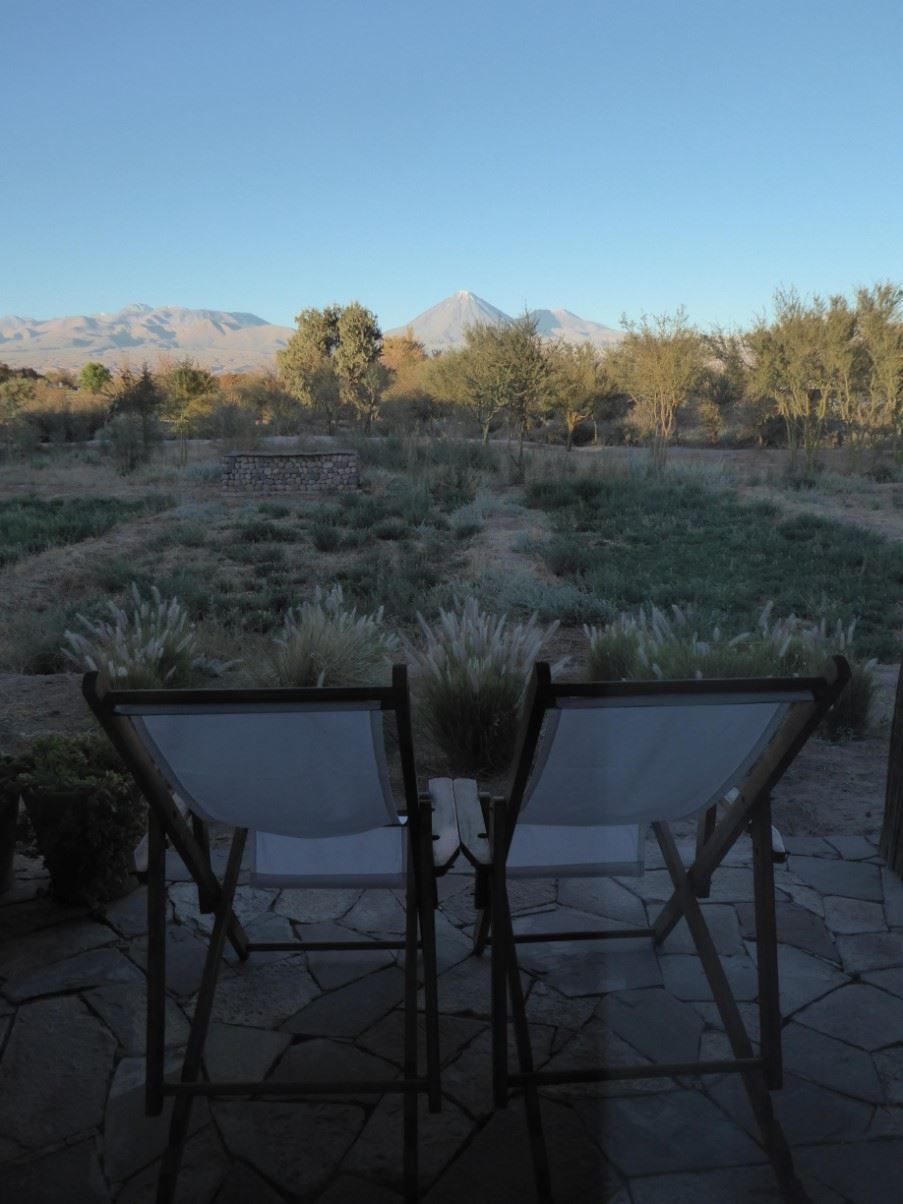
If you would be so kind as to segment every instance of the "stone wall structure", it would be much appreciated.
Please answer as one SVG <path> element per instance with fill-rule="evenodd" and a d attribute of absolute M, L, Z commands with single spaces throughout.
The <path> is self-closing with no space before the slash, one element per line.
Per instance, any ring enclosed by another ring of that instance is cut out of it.
<path fill-rule="evenodd" d="M 358 457 L 355 451 L 304 452 L 265 452 L 231 452 L 225 457 L 222 487 L 225 492 L 258 495 L 297 493 L 338 492 L 358 489 L 359 484 Z"/>

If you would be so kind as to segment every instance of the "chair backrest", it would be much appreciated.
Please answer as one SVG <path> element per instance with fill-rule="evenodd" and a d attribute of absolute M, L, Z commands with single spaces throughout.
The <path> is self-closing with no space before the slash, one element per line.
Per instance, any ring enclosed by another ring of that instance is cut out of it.
<path fill-rule="evenodd" d="M 706 809 L 734 789 L 740 789 L 770 750 L 774 761 L 768 788 L 774 784 L 845 684 L 850 672 L 843 658 L 835 658 L 822 677 L 653 682 L 552 683 L 547 664 L 537 663 L 531 683 L 510 796 L 509 830 L 520 812 L 527 823 L 571 825 L 643 823 L 655 820 L 674 821 Z"/>
<path fill-rule="evenodd" d="M 394 666 L 392 687 L 240 690 L 116 690 L 99 681 L 97 673 L 85 675 L 82 692 L 152 804 L 164 792 L 183 801 L 200 818 L 285 836 L 306 837 L 344 836 L 399 823 L 390 785 L 381 717 L 385 709 L 396 713 L 407 815 L 417 815 L 409 705 L 405 666 Z"/>

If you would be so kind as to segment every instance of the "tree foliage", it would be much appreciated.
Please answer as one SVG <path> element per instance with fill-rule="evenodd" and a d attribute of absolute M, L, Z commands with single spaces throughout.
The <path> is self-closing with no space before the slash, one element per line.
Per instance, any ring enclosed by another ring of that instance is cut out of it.
<path fill-rule="evenodd" d="M 104 394 L 109 388 L 112 382 L 112 373 L 103 363 L 92 361 L 84 365 L 79 375 L 78 382 L 80 388 L 94 395 Z"/>

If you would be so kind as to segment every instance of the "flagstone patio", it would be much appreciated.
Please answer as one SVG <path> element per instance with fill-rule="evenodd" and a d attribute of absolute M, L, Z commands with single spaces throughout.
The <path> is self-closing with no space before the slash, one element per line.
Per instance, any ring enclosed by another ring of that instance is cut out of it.
<path fill-rule="evenodd" d="M 143 1117 L 145 900 L 142 888 L 95 916 L 50 901 L 41 864 L 19 857 L 15 885 L 0 901 L 0 1198 L 34 1203 L 133 1204 L 151 1200 L 168 1120 Z M 903 1154 L 903 884 L 882 866 L 872 837 L 786 837 L 789 860 L 776 868 L 786 1086 L 774 1098 L 802 1180 L 815 1204 L 883 1204 L 899 1197 Z M 738 1078 L 729 1075 L 677 1081 L 664 1078 L 545 1090 L 543 1112 L 557 1199 L 568 1204 L 740 1204 L 781 1199 Z M 246 965 L 227 960 L 218 991 L 206 1061 L 211 1078 L 400 1075 L 402 975 L 392 952 L 368 954 L 259 954 Z M 197 1103 L 177 1197 L 193 1204 L 265 1204 L 285 1200 L 372 1204 L 400 1201 L 401 1099 L 351 1095 L 306 1103 L 234 1100 Z M 520 947 L 536 1060 L 543 1065 L 678 1061 L 730 1052 L 683 921 L 658 952 L 647 942 Z M 463 872 L 442 879 L 438 920 L 444 1111 L 421 1116 L 420 1161 L 424 1204 L 527 1201 L 534 1198 L 522 1103 L 493 1112 L 489 1076 L 489 960 L 470 957 L 471 877 Z M 239 888 L 238 916 L 260 940 L 401 933 L 403 910 L 394 892 L 349 890 L 306 893 Z M 599 919 L 642 926 L 671 889 L 652 848 L 641 879 L 513 883 L 512 906 L 519 929 L 599 927 Z M 757 1037 L 751 850 L 744 840 L 731 851 L 703 907 L 751 1035 Z M 167 1036 L 175 1063 L 186 1038 L 210 920 L 198 912 L 194 890 L 171 861 Z"/>

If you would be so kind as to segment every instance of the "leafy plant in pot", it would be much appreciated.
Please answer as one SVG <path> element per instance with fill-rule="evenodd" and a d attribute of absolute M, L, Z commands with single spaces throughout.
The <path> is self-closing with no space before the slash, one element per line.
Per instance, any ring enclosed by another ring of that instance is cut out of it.
<path fill-rule="evenodd" d="M 110 744 L 92 734 L 69 737 L 51 736 L 40 739 L 16 760 L 16 780 L 36 837 L 37 845 L 50 873 L 53 894 L 59 901 L 93 907 L 128 893 L 135 886 L 133 852 L 146 827 L 145 806 L 134 783 Z"/>

